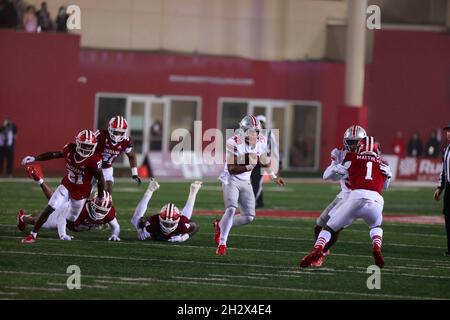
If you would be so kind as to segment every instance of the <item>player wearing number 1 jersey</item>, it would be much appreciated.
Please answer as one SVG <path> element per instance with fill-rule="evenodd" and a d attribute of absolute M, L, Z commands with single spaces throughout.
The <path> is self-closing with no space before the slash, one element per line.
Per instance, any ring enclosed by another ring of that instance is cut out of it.
<path fill-rule="evenodd" d="M 128 157 L 131 169 L 132 177 L 139 185 L 142 182 L 138 175 L 136 155 L 133 150 L 132 138 L 127 135 L 128 124 L 125 118 L 121 116 L 115 116 L 109 120 L 108 130 L 98 130 L 94 133 L 98 142 L 96 152 L 102 156 L 102 169 L 105 180 L 105 189 L 111 193 L 114 180 L 112 163 L 124 152 Z"/>
<path fill-rule="evenodd" d="M 67 220 L 75 222 L 83 208 L 85 202 L 91 192 L 91 181 L 94 176 L 97 181 L 98 194 L 103 196 L 104 186 L 104 179 L 101 167 L 101 157 L 94 152 L 97 145 L 97 141 L 92 131 L 88 130 L 82 130 L 76 137 L 76 144 L 70 143 L 65 146 L 62 151 L 44 153 L 35 157 L 31 156 L 25 157 L 22 161 L 23 165 L 29 164 L 35 161 L 44 161 L 61 158 L 65 158 L 67 172 L 62 181 L 51 197 L 46 208 L 41 212 L 32 232 L 26 238 L 22 240 L 22 243 L 33 243 L 36 241 L 37 233 L 41 227 L 55 210 L 69 203 L 69 211 L 67 216 Z"/>
<path fill-rule="evenodd" d="M 373 253 L 375 264 L 381 268 L 384 266 L 384 259 L 381 253 L 381 248 L 383 232 L 381 227 L 384 202 L 382 195 L 382 190 L 388 188 L 391 175 L 390 167 L 380 157 L 380 146 L 372 136 L 368 136 L 358 142 L 357 153 L 348 153 L 341 164 L 338 169 L 338 173 L 343 176 L 348 176 L 349 184 L 351 190 L 347 199 L 335 212 L 331 214 L 326 226 L 322 229 L 319 235 L 312 251 L 301 260 L 300 267 L 308 267 L 323 255 L 324 248 L 336 232 L 350 225 L 358 218 L 362 218 L 369 227 L 373 246 Z"/>

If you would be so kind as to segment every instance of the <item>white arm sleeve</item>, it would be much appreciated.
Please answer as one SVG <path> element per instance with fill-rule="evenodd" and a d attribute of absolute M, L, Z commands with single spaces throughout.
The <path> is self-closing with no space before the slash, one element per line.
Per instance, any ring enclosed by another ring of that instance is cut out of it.
<path fill-rule="evenodd" d="M 332 162 L 326 169 L 323 174 L 323 179 L 325 180 L 339 181 L 342 177 L 336 173 L 336 165 Z"/>
<path fill-rule="evenodd" d="M 119 237 L 120 233 L 120 226 L 117 219 L 115 217 L 113 220 L 108 223 L 111 228 L 112 234 L 110 235 L 114 236 Z"/>
<path fill-rule="evenodd" d="M 148 204 L 152 196 L 153 192 L 147 191 L 144 194 L 143 198 L 141 200 L 138 204 L 132 217 L 131 222 L 134 227 L 138 230 L 138 225 L 139 221 L 144 215 L 147 209 Z"/>

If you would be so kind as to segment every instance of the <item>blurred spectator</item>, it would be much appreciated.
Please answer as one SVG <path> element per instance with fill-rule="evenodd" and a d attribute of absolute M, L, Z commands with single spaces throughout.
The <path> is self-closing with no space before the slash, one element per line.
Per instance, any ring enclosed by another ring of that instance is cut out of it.
<path fill-rule="evenodd" d="M 0 127 L 0 175 L 3 171 L 3 163 L 6 158 L 6 171 L 8 176 L 12 176 L 13 163 L 14 157 L 14 148 L 15 140 L 17 129 L 16 125 L 8 119 L 5 119 L 2 127 Z"/>
<path fill-rule="evenodd" d="M 15 28 L 18 26 L 17 13 L 16 9 L 12 2 L 8 0 L 0 0 L 0 28 Z"/>
<path fill-rule="evenodd" d="M 298 137 L 291 148 L 290 161 L 291 166 L 296 167 L 300 167 L 304 164 L 303 163 L 308 156 L 308 147 L 306 142 L 304 138 L 302 137 Z"/>
<path fill-rule="evenodd" d="M 38 22 L 35 9 L 34 6 L 28 6 L 25 13 L 23 17 L 23 23 L 25 31 L 30 32 L 37 32 Z"/>
<path fill-rule="evenodd" d="M 427 143 L 425 151 L 425 155 L 426 157 L 437 158 L 440 156 L 441 143 L 440 142 L 437 138 L 437 135 L 435 131 L 433 131 Z"/>
<path fill-rule="evenodd" d="M 48 31 L 52 30 L 53 26 L 52 27 L 52 22 L 49 11 L 48 11 L 46 2 L 42 2 L 40 10 L 37 12 L 38 24 L 41 28 L 42 31 Z"/>
<path fill-rule="evenodd" d="M 393 141 L 392 145 L 393 151 L 394 154 L 400 157 L 405 157 L 406 155 L 406 144 L 403 135 L 404 134 L 400 131 L 399 130 L 396 134 L 396 136 Z"/>
<path fill-rule="evenodd" d="M 422 156 L 423 152 L 423 145 L 417 133 L 414 133 L 408 143 L 407 150 L 407 152 L 408 156 L 413 157 L 418 157 Z"/>
<path fill-rule="evenodd" d="M 68 15 L 66 12 L 66 8 L 65 6 L 61 6 L 59 9 L 58 14 L 56 20 L 56 31 L 61 32 L 67 32 L 67 21 L 69 16 Z"/>

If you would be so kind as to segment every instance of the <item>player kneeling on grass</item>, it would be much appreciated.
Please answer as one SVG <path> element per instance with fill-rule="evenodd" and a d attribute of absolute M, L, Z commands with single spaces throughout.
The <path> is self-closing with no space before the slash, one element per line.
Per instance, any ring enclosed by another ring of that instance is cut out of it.
<path fill-rule="evenodd" d="M 226 255 L 226 244 L 230 230 L 234 227 L 249 224 L 254 220 L 255 214 L 255 197 L 252 186 L 250 181 L 251 173 L 256 164 L 260 163 L 262 167 L 266 170 L 277 185 L 284 186 L 284 180 L 276 174 L 270 166 L 269 161 L 265 155 L 268 154 L 267 140 L 264 135 L 260 135 L 261 125 L 254 115 L 246 115 L 240 122 L 240 133 L 239 133 L 226 140 L 226 163 L 223 172 L 219 178 L 222 182 L 223 195 L 225 207 L 225 211 L 220 221 L 216 220 L 213 223 L 215 230 L 215 241 L 217 245 L 216 254 L 221 255 Z M 239 205 L 240 211 L 240 216 L 234 216 Z"/>
<path fill-rule="evenodd" d="M 343 142 L 344 148 L 336 148 L 331 151 L 331 163 L 324 172 L 323 179 L 326 180 L 339 181 L 341 186 L 341 191 L 329 205 L 323 211 L 320 216 L 316 221 L 316 225 L 314 229 L 315 240 L 317 240 L 320 232 L 329 220 L 331 215 L 338 210 L 339 207 L 345 202 L 349 195 L 351 190 L 349 186 L 348 176 L 344 177 L 336 173 L 337 168 L 342 162 L 347 154 L 351 152 L 354 153 L 357 151 L 357 145 L 359 141 L 367 136 L 365 130 L 361 127 L 357 125 L 352 125 L 344 131 Z M 321 267 L 325 261 L 326 257 L 330 255 L 330 251 L 329 249 L 337 240 L 340 230 L 337 230 L 324 248 L 322 257 L 310 265 L 314 267 Z"/>
<path fill-rule="evenodd" d="M 131 220 L 131 222 L 138 232 L 138 238 L 141 240 L 151 239 L 160 241 L 177 242 L 184 242 L 194 235 L 199 229 L 199 225 L 189 219 L 192 217 L 196 196 L 202 185 L 202 181 L 196 181 L 191 184 L 190 191 L 186 204 L 181 213 L 173 203 L 169 203 L 164 206 L 158 214 L 146 217 L 144 215 L 147 210 L 148 204 L 154 192 L 159 189 L 159 185 L 156 180 L 151 179 L 147 190 L 138 205 Z"/>
<path fill-rule="evenodd" d="M 41 227 L 45 229 L 56 229 L 61 240 L 71 240 L 74 238 L 66 233 L 66 229 L 76 232 L 100 229 L 107 225 L 111 228 L 112 233 L 108 240 L 111 241 L 120 241 L 120 227 L 116 217 L 116 212 L 112 202 L 112 196 L 104 190 L 102 199 L 96 195 L 92 200 L 87 200 L 78 218 L 74 221 L 67 220 L 67 216 L 69 208 L 69 204 L 64 205 L 56 209 L 53 213 Z M 54 191 L 45 183 L 41 174 L 32 166 L 27 166 L 26 169 L 28 173 L 40 186 L 47 199 L 50 199 Z M 28 215 L 21 209 L 17 216 L 17 226 L 19 230 L 24 231 L 27 225 L 34 225 L 38 220 L 38 215 Z"/>
<path fill-rule="evenodd" d="M 336 232 L 352 224 L 357 218 L 362 218 L 369 227 L 373 246 L 373 255 L 376 265 L 381 268 L 384 266 L 384 259 L 381 250 L 383 231 L 381 227 L 384 202 L 382 195 L 382 190 L 388 188 L 391 176 L 391 172 L 389 167 L 380 157 L 381 150 L 379 145 L 372 136 L 368 136 L 358 142 L 357 153 L 348 153 L 345 157 L 341 165 L 336 169 L 339 174 L 343 176 L 348 176 L 350 186 L 352 190 L 347 199 L 330 217 L 326 225 L 321 231 L 315 244 L 311 252 L 303 258 L 300 264 L 302 268 L 309 266 L 323 256 L 323 250 L 324 248 Z"/>

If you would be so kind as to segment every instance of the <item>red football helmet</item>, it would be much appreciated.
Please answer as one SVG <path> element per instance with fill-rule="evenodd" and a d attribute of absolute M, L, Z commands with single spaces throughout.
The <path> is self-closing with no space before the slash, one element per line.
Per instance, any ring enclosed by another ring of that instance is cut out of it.
<path fill-rule="evenodd" d="M 172 203 L 167 203 L 161 210 L 159 216 L 160 225 L 163 232 L 163 233 L 167 235 L 171 233 L 177 228 L 179 220 L 181 215 L 177 207 Z"/>
<path fill-rule="evenodd" d="M 76 137 L 76 151 L 80 156 L 85 157 L 89 157 L 93 155 L 95 151 L 96 145 L 97 147 L 97 142 L 96 138 L 94 134 L 91 130 L 82 130 Z"/>
<path fill-rule="evenodd" d="M 100 220 L 104 219 L 111 209 L 112 207 L 112 197 L 109 192 L 105 191 L 103 191 L 103 197 L 99 198 L 97 192 L 94 196 L 94 197 L 91 202 L 91 206 L 89 212 L 89 216 L 94 220 Z"/>
<path fill-rule="evenodd" d="M 125 118 L 121 116 L 115 116 L 109 121 L 108 130 L 110 137 L 113 141 L 117 143 L 123 140 L 125 137 L 128 126 L 127 122 Z"/>
<path fill-rule="evenodd" d="M 381 147 L 379 143 L 374 140 L 376 139 L 372 136 L 366 136 L 366 137 L 362 139 L 358 142 L 357 149 L 357 153 L 360 154 L 367 154 L 375 156 L 380 156 L 381 154 Z"/>

